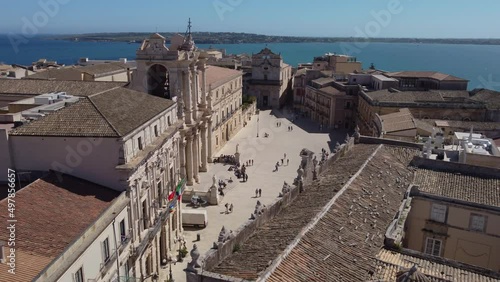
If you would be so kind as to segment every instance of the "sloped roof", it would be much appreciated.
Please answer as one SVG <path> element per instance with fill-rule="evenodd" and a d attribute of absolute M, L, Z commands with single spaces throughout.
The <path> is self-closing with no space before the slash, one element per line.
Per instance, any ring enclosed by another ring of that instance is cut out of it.
<path fill-rule="evenodd" d="M 67 92 L 67 94 L 77 96 L 87 96 L 105 91 L 117 87 L 121 87 L 126 85 L 126 83 L 118 82 L 99 82 L 77 81 L 50 81 L 46 80 L 12 79 L 0 79 L 0 94 L 24 94 L 37 95 L 55 92 Z"/>
<path fill-rule="evenodd" d="M 114 63 L 105 63 L 86 66 L 79 69 L 82 72 L 90 74 L 90 75 L 101 76 L 114 73 L 127 71 L 128 68 L 132 68 L 130 66 L 124 63 L 116 62 L 112 62 Z"/>
<path fill-rule="evenodd" d="M 500 92 L 486 89 L 481 89 L 477 91 L 473 91 L 471 98 L 473 100 L 483 102 L 486 104 L 488 109 L 500 109 Z"/>
<path fill-rule="evenodd" d="M 16 274 L 12 275 L 6 271 L 10 267 L 6 264 L 0 264 L 0 281 L 21 282 L 31 281 L 35 277 L 54 259 L 59 255 L 110 206 L 120 193 L 99 185 L 77 178 L 66 175 L 58 175 L 51 173 L 18 191 L 15 198 L 17 208 L 15 214 L 17 220 L 16 225 Z M 9 219 L 7 198 L 0 202 L 0 218 L 4 223 Z M 0 240 L 8 241 L 9 231 L 5 228 L 0 228 Z"/>
<path fill-rule="evenodd" d="M 334 82 L 335 80 L 334 78 L 330 77 L 323 77 L 321 78 L 317 78 L 319 79 L 312 80 L 312 82 L 320 85 L 323 85 Z"/>
<path fill-rule="evenodd" d="M 175 103 L 172 100 L 156 97 L 152 95 L 120 87 L 118 87 L 107 91 L 90 96 L 84 97 L 78 102 L 46 116 L 19 127 L 11 131 L 9 135 L 48 136 L 101 137 L 122 137 L 126 135 L 169 108 Z"/>
<path fill-rule="evenodd" d="M 416 124 L 414 120 L 413 116 L 408 108 L 404 108 L 397 112 L 379 116 L 382 122 L 383 131 L 387 133 L 395 132 L 400 131 L 407 130 L 416 129 Z"/>
<path fill-rule="evenodd" d="M 418 91 L 412 91 L 392 92 L 387 89 L 383 90 L 364 93 L 375 101 L 383 102 L 398 103 L 404 103 L 427 102 L 441 102 L 459 99 L 461 102 L 466 101 L 469 97 L 469 92 L 460 90 L 440 90 Z"/>
<path fill-rule="evenodd" d="M 68 80 L 81 81 L 81 67 L 64 67 L 62 68 L 52 68 L 34 73 L 34 74 L 27 76 L 23 79 L 30 79 L 53 80 Z"/>
<path fill-rule="evenodd" d="M 381 147 L 360 173 L 339 197 L 333 200 L 333 204 L 312 228 L 302 237 L 298 243 L 282 261 L 269 278 L 269 282 L 288 281 L 366 281 L 366 277 L 374 269 L 376 261 L 373 259 L 383 245 L 385 232 L 398 209 L 408 184 L 411 180 L 412 172 L 407 168 L 407 164 L 401 162 L 387 148 Z M 396 178 L 400 178 L 401 182 L 396 182 Z M 369 157 L 366 153 L 365 160 Z"/>
<path fill-rule="evenodd" d="M 422 193 L 442 197 L 459 200 L 472 203 L 495 207 L 500 207 L 500 173 L 497 178 L 477 176 L 473 174 L 469 175 L 444 171 L 431 170 L 419 168 L 416 172 L 414 184 L 419 186 L 418 190 Z"/>
<path fill-rule="evenodd" d="M 467 282 L 471 281 L 480 282 L 488 282 L 499 281 L 498 278 L 494 278 L 461 268 L 457 265 L 452 265 L 438 262 L 429 256 L 428 258 L 418 257 L 413 255 L 400 253 L 382 248 L 376 256 L 377 264 L 373 275 L 367 278 L 367 280 L 378 281 L 395 281 L 398 272 L 406 268 L 410 268 L 414 265 L 418 265 L 418 271 L 428 277 L 432 282 L 446 282 L 450 281 L 461 282 Z"/>
<path fill-rule="evenodd" d="M 241 246 L 240 250 L 231 255 L 210 271 L 249 280 L 255 279 L 268 267 L 268 263 L 280 255 L 295 238 L 337 193 L 352 175 L 356 173 L 369 155 L 374 151 L 377 146 L 364 144 L 356 146 L 327 170 L 320 175 L 320 179 L 306 188 L 299 198 L 293 201 L 271 220 L 256 230 L 254 234 L 245 242 Z M 292 257 L 293 252 L 287 257 L 268 281 L 306 281 L 305 277 L 315 277 L 311 272 L 316 271 L 322 267 L 314 268 L 307 261 L 314 255 L 314 261 L 321 257 L 320 262 L 325 256 L 328 249 L 333 250 L 338 244 L 324 239 L 326 234 L 319 240 L 313 239 L 304 243 L 310 247 L 301 247 L 296 247 L 299 257 L 293 256 L 293 261 L 286 261 Z M 321 223 L 315 226 L 330 228 Z M 328 271 L 336 271 L 338 268 L 324 269 Z M 328 246 L 320 245 L 322 240 Z M 333 220 L 329 215 L 327 220 Z M 286 279 L 282 280 L 285 274 Z"/>
<path fill-rule="evenodd" d="M 430 71 L 399 71 L 401 72 L 397 72 L 385 73 L 386 76 L 400 78 L 428 78 L 435 79 L 441 81 L 461 81 L 465 82 L 469 81 L 458 77 L 438 72 Z"/>
<path fill-rule="evenodd" d="M 320 91 L 325 93 L 329 95 L 345 95 L 345 92 L 342 92 L 335 88 L 331 86 L 327 86 L 319 89 Z"/>
<path fill-rule="evenodd" d="M 240 71 L 232 69 L 214 66 L 207 66 L 206 73 L 206 84 L 208 88 L 210 84 L 211 85 L 213 89 L 214 88 L 219 86 L 231 80 L 243 75 L 244 74 Z"/>

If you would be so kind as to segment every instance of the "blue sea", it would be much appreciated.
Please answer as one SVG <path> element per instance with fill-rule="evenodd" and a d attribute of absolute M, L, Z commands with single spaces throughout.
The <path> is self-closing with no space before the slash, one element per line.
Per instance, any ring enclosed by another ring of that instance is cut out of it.
<path fill-rule="evenodd" d="M 364 68 L 368 68 L 372 62 L 379 69 L 390 71 L 411 70 L 422 70 L 437 71 L 453 75 L 470 80 L 469 88 L 488 88 L 500 91 L 500 45 L 464 45 L 442 44 L 378 43 L 371 43 L 364 45 L 353 43 L 271 43 L 266 45 L 277 53 L 281 53 L 286 63 L 296 66 L 300 63 L 312 62 L 313 57 L 322 55 L 328 52 L 342 53 L 349 52 L 362 62 Z M 59 63 L 68 64 L 75 64 L 80 57 L 87 57 L 93 59 L 114 59 L 123 58 L 134 59 L 136 50 L 140 44 L 105 42 L 79 42 L 55 40 L 47 40 L 35 37 L 19 44 L 16 50 L 7 36 L 0 34 L 0 63 L 28 65 L 40 58 L 55 60 Z M 211 46 L 215 48 L 221 48 L 232 54 L 246 53 L 250 54 L 259 52 L 266 44 L 225 44 Z M 198 48 L 208 48 L 211 45 L 199 44 Z"/>

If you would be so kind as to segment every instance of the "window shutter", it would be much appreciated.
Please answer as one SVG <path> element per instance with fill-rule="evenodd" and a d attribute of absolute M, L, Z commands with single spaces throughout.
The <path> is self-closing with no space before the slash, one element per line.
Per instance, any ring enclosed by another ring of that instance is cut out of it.
<path fill-rule="evenodd" d="M 101 244 L 101 253 L 102 261 L 104 264 L 105 260 L 105 254 L 104 245 L 104 241 L 102 241 Z"/>

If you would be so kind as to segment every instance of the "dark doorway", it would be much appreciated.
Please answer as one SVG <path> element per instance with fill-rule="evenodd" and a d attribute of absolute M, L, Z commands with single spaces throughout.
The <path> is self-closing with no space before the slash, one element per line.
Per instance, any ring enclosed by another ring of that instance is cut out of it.
<path fill-rule="evenodd" d="M 159 97 L 166 98 L 170 99 L 171 97 L 169 87 L 169 80 L 167 68 L 163 66 L 156 64 L 149 68 L 147 75 L 147 85 L 148 93 Z"/>
<path fill-rule="evenodd" d="M 263 96 L 263 106 L 266 107 L 268 106 L 268 96 Z"/>
<path fill-rule="evenodd" d="M 230 137 L 229 139 L 229 127 L 230 126 L 226 125 L 226 139 L 227 137 L 226 141 L 229 141 Z"/>

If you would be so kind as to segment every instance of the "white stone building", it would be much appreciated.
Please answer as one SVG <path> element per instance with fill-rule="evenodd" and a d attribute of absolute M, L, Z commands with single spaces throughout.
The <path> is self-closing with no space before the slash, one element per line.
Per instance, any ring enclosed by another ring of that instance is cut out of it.
<path fill-rule="evenodd" d="M 25 180 L 38 178 L 53 170 L 57 176 L 66 175 L 94 183 L 108 189 L 121 193 L 120 204 L 112 203 L 114 213 L 95 216 L 100 229 L 90 226 L 88 233 L 70 235 L 79 244 L 67 249 L 60 249 L 56 256 L 46 257 L 46 266 L 30 272 L 30 280 L 37 276 L 57 281 L 66 281 L 71 278 L 81 281 L 113 281 L 116 276 L 133 278 L 139 281 L 153 281 L 163 265 L 174 259 L 181 245 L 182 225 L 180 202 L 184 187 L 198 181 L 199 173 L 205 171 L 212 156 L 242 126 L 241 107 L 241 93 L 242 81 L 240 72 L 212 66 L 206 68 L 204 55 L 196 51 L 189 33 L 186 38 L 175 36 L 170 50 L 165 47 L 165 38 L 155 34 L 142 44 L 137 53 L 137 69 L 128 88 L 122 83 L 101 82 L 36 80 L 0 81 L 0 96 L 14 95 L 17 100 L 27 101 L 37 95 L 64 91 L 68 95 L 73 96 L 71 103 L 63 103 L 50 111 L 39 109 L 34 105 L 22 102 L 10 109 L 10 105 L 2 109 L 4 114 L 21 115 L 25 110 L 36 111 L 37 115 L 28 122 L 2 125 L 0 146 L 2 167 L 14 168 Z M 103 246 L 111 231 L 124 219 L 129 241 L 126 246 L 110 241 Z M 105 254 L 108 248 L 110 255 L 95 259 L 99 250 Z M 213 122 L 215 114 L 221 117 L 220 123 Z M 78 249 L 81 255 L 77 257 L 70 253 Z M 111 253 L 115 250 L 121 250 L 114 258 Z M 73 198 L 63 204 L 72 204 Z"/>
<path fill-rule="evenodd" d="M 284 105 L 288 92 L 291 91 L 293 78 L 291 66 L 283 62 L 281 55 L 273 53 L 270 49 L 266 48 L 257 53 L 252 56 L 252 79 L 251 79 L 248 91 L 249 95 L 255 96 L 257 99 L 257 105 L 260 107 L 280 107 Z"/>

